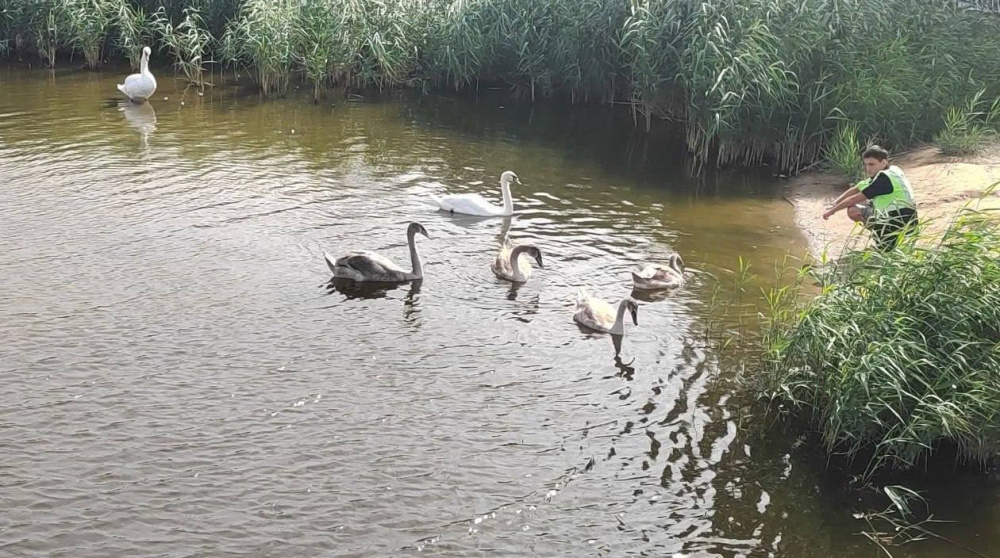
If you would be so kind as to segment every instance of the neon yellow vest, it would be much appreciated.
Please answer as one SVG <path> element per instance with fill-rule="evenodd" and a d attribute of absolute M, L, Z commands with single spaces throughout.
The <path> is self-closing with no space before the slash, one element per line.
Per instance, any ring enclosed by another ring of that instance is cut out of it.
<path fill-rule="evenodd" d="M 871 199 L 873 209 L 877 215 L 884 215 L 889 211 L 905 208 L 917 209 L 910 184 L 900 168 L 894 165 L 880 172 L 875 177 L 860 181 L 856 186 L 859 191 L 863 190 L 881 174 L 885 174 L 892 184 L 892 191 L 887 194 L 876 196 Z"/>

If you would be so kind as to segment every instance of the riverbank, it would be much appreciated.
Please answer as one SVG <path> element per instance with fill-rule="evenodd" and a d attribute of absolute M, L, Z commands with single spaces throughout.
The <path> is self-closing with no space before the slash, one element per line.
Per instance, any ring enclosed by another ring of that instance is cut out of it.
<path fill-rule="evenodd" d="M 334 95 L 398 89 L 469 92 L 497 86 L 526 103 L 549 97 L 570 103 L 599 102 L 630 105 L 636 125 L 648 130 L 663 123 L 680 131 L 697 168 L 770 165 L 789 173 L 820 161 L 838 127 L 850 127 L 860 137 L 876 137 L 889 146 L 910 146 L 931 140 L 945 128 L 947 114 L 980 116 L 1000 94 L 1000 18 L 991 10 L 962 3 L 903 0 L 853 3 L 849 10 L 824 0 L 785 3 L 711 0 L 696 3 L 612 0 L 459 2 L 394 0 L 86 0 L 51 0 L 34 2 L 6 2 L 0 12 L 0 59 L 59 68 L 67 64 L 98 68 L 115 59 L 138 67 L 143 46 L 151 46 L 153 66 L 166 62 L 201 87 L 209 73 L 221 70 L 247 75 L 264 97 L 282 97 L 295 87 L 313 89 L 312 102 L 323 103 Z M 850 115 L 850 122 L 832 115 Z"/>
<path fill-rule="evenodd" d="M 973 157 L 949 157 L 942 155 L 935 146 L 927 146 L 893 157 L 892 161 L 903 169 L 913 186 L 921 221 L 928 224 L 928 231 L 932 234 L 942 231 L 952 216 L 963 206 L 1000 210 L 1000 190 L 986 194 L 987 189 L 1000 180 L 1000 143 Z M 848 186 L 849 181 L 839 174 L 827 172 L 808 172 L 792 179 L 788 184 L 786 197 L 794 206 L 796 223 L 807 238 L 811 255 L 821 257 L 824 252 L 830 257 L 839 257 L 853 233 L 868 234 L 856 228 L 843 212 L 826 221 L 822 219 L 822 213 Z"/>

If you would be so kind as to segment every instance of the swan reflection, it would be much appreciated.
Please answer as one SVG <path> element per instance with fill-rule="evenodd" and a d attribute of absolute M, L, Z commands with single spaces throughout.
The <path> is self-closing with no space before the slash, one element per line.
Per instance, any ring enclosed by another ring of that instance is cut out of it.
<path fill-rule="evenodd" d="M 403 282 L 393 283 L 367 282 L 357 281 L 350 279 L 334 277 L 326 285 L 328 294 L 339 293 L 345 296 L 345 300 L 356 299 L 373 299 L 386 298 L 389 292 L 407 284 Z"/>
<path fill-rule="evenodd" d="M 138 131 L 140 136 L 140 144 L 143 149 L 148 149 L 148 139 L 156 129 L 157 118 L 154 108 L 149 102 L 137 103 L 127 101 L 119 104 L 119 111 L 123 113 L 126 123 L 132 128 Z"/>

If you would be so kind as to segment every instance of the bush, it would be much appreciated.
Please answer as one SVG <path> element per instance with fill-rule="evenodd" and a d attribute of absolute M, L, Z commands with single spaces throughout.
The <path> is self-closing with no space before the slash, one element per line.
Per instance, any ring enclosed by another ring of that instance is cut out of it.
<path fill-rule="evenodd" d="M 889 253 L 863 252 L 841 265 L 816 298 L 802 307 L 785 290 L 771 292 L 771 318 L 764 333 L 762 371 L 757 388 L 761 397 L 793 413 L 807 416 L 821 433 L 827 449 L 854 457 L 867 454 L 869 472 L 881 468 L 903 469 L 914 467 L 943 441 L 955 443 L 962 459 L 982 461 L 1000 452 L 1000 230 L 994 217 L 965 209 L 935 244 L 921 248 L 912 241 Z"/>

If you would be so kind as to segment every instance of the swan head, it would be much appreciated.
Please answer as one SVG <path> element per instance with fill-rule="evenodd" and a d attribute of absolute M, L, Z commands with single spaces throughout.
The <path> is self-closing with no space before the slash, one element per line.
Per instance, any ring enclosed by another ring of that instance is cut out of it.
<path fill-rule="evenodd" d="M 544 268 L 541 250 L 535 246 L 527 246 L 525 253 L 529 255 L 534 258 L 539 268 Z"/>
<path fill-rule="evenodd" d="M 513 182 L 520 184 L 518 176 L 513 172 L 508 170 L 503 172 L 501 176 L 501 186 L 509 186 Z"/>
<path fill-rule="evenodd" d="M 684 263 L 680 255 L 676 253 L 670 255 L 669 262 L 671 266 L 679 273 L 683 274 L 684 270 Z"/>
<path fill-rule="evenodd" d="M 637 316 L 638 307 L 638 303 L 632 297 L 628 297 L 623 301 L 631 315 L 634 325 L 638 325 Z"/>
<path fill-rule="evenodd" d="M 419 233 L 423 235 L 428 238 L 430 238 L 424 226 L 417 222 L 411 222 L 408 227 L 407 232 L 408 236 L 412 237 Z"/>
<path fill-rule="evenodd" d="M 151 57 L 151 49 L 149 46 L 145 46 L 142 51 L 143 56 L 147 58 Z"/>

